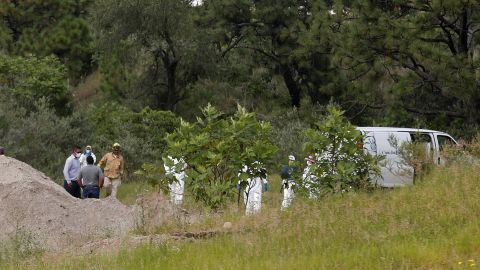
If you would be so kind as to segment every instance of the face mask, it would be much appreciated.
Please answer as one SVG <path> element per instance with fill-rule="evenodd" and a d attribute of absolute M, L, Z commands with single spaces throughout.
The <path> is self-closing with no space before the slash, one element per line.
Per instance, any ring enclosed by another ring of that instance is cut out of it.
<path fill-rule="evenodd" d="M 92 151 L 87 149 L 85 152 L 87 153 L 85 154 L 90 154 L 91 152 Z"/>
<path fill-rule="evenodd" d="M 75 155 L 75 158 L 79 158 L 81 155 L 81 153 L 75 153 L 74 157 Z"/>

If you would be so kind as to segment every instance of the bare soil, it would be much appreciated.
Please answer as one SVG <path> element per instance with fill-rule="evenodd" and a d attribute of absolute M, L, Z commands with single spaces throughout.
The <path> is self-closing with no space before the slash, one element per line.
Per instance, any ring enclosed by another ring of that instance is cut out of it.
<path fill-rule="evenodd" d="M 12 158 L 0 155 L 0 243 L 5 243 L 19 235 L 29 234 L 44 250 L 52 250 L 69 249 L 81 246 L 89 242 L 120 236 L 134 228 L 136 221 L 136 215 L 133 207 L 127 207 L 114 198 L 81 200 L 71 196 L 65 190 L 42 173 L 36 170 L 27 164 Z"/>

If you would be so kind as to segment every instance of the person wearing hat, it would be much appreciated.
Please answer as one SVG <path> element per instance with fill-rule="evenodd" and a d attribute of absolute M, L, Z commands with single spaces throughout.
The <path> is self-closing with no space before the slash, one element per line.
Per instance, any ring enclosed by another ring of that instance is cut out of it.
<path fill-rule="evenodd" d="M 92 156 L 93 160 L 93 164 L 97 163 L 96 162 L 96 157 L 92 150 L 92 147 L 89 145 L 88 144 L 85 148 L 85 150 L 80 157 L 80 161 L 81 167 L 82 168 L 88 165 L 87 160 L 86 160 L 88 156 Z"/>
<path fill-rule="evenodd" d="M 112 147 L 112 152 L 105 154 L 100 161 L 98 165 L 104 170 L 104 186 L 106 189 L 106 195 L 116 197 L 118 187 L 120 186 L 121 182 L 124 172 L 124 159 L 120 151 L 121 147 L 119 143 L 114 143 Z"/>
<path fill-rule="evenodd" d="M 281 207 L 281 210 L 284 210 L 289 207 L 295 196 L 294 191 L 295 182 L 293 174 L 296 169 L 295 166 L 295 156 L 291 155 L 290 154 L 288 158 L 289 162 L 287 166 L 286 164 L 282 169 L 281 173 L 282 183 L 283 195 L 283 199 Z"/>

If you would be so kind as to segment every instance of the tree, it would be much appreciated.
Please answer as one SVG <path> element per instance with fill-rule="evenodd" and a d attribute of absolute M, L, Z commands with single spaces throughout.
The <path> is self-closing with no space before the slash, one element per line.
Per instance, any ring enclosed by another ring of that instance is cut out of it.
<path fill-rule="evenodd" d="M 397 116 L 408 115 L 403 120 L 410 124 L 416 116 L 422 117 L 427 124 L 438 126 L 451 126 L 455 121 L 473 125 L 479 122 L 480 95 L 478 83 L 478 37 L 480 8 L 477 1 L 448 1 L 425 0 L 421 1 L 350 1 L 349 6 L 337 3 L 337 19 L 336 64 L 340 66 L 351 81 L 352 93 L 356 94 L 353 99 L 363 95 L 362 100 L 351 100 L 364 108 L 380 109 L 387 115 L 392 113 Z M 402 117 L 394 117 L 393 124 L 401 122 Z"/>
<path fill-rule="evenodd" d="M 321 90 L 322 86 L 332 81 L 329 76 L 330 62 L 329 55 L 331 50 L 325 35 L 310 35 L 309 30 L 312 26 L 312 19 L 316 17 L 327 18 L 328 14 L 326 7 L 313 10 L 311 1 L 299 0 L 284 0 L 280 1 L 264 0 L 251 1 L 247 0 L 240 1 L 224 0 L 210 0 L 204 2 L 204 7 L 210 16 L 205 25 L 217 29 L 216 34 L 220 56 L 227 57 L 233 50 L 241 50 L 244 55 L 254 54 L 257 59 L 255 63 L 271 70 L 272 75 L 280 75 L 289 93 L 292 107 L 300 107 L 302 95 L 308 94 L 314 102 L 328 103 L 330 97 L 329 93 Z"/>
<path fill-rule="evenodd" d="M 250 166 L 257 161 L 266 167 L 276 152 L 276 148 L 269 138 L 271 127 L 268 123 L 256 121 L 255 114 L 247 112 L 244 108 L 239 106 L 237 111 L 232 117 L 227 117 L 210 105 L 202 109 L 202 117 L 198 117 L 195 123 L 182 122 L 179 128 L 166 137 L 168 147 L 167 154 L 173 157 L 182 157 L 188 164 L 186 171 L 189 180 L 187 187 L 192 193 L 196 201 L 200 201 L 214 209 L 218 209 L 235 196 L 238 179 L 238 173 L 244 165 Z"/>
<path fill-rule="evenodd" d="M 38 0 L 34 1 L 18 0 L 6 0 L 0 2 L 0 16 L 3 18 L 0 21 L 0 44 L 5 52 L 12 54 L 26 56 L 24 55 L 32 54 L 42 57 L 49 56 L 53 54 L 57 56 L 67 68 L 69 78 L 74 82 L 82 75 L 88 73 L 92 66 L 92 40 L 88 24 L 86 19 L 87 9 L 93 0 L 67 0 L 63 1 L 53 0 Z"/>
<path fill-rule="evenodd" d="M 191 1 L 185 0 L 152 0 L 146 1 L 120 0 L 102 0 L 96 1 L 93 14 L 94 27 L 99 41 L 100 56 L 107 61 L 111 58 L 117 58 L 120 63 L 128 63 L 127 74 L 139 78 L 129 98 L 136 99 L 142 98 L 146 104 L 155 107 L 174 111 L 177 103 L 182 99 L 189 82 L 196 80 L 201 72 L 203 57 L 197 57 L 206 51 L 201 52 L 197 40 L 200 35 L 194 28 L 193 22 Z M 116 89 L 121 92 L 125 89 Z"/>
<path fill-rule="evenodd" d="M 66 82 L 66 72 L 65 68 L 56 57 L 52 56 L 43 58 L 39 58 L 32 56 L 23 57 L 17 56 L 11 57 L 0 53 L 0 88 L 4 93 L 13 97 L 14 102 L 24 108 L 28 113 L 36 110 L 35 102 L 42 98 L 46 100 L 48 105 L 55 110 L 58 115 L 66 115 L 71 113 L 73 108 L 72 97 Z"/>

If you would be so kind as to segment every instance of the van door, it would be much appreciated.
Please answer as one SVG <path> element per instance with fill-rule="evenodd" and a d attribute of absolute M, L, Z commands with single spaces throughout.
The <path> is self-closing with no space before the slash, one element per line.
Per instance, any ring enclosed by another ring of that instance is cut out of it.
<path fill-rule="evenodd" d="M 438 150 L 435 156 L 435 160 L 434 160 L 437 165 L 443 165 L 445 164 L 445 160 L 443 156 L 442 155 L 442 151 L 446 146 L 450 146 L 457 145 L 457 144 L 453 138 L 445 134 L 440 134 L 436 133 L 435 135 L 436 139 L 436 149 L 438 149 Z"/>
<path fill-rule="evenodd" d="M 407 165 L 398 153 L 398 147 L 403 144 L 411 141 L 411 135 L 407 132 L 374 132 L 377 156 L 378 155 L 384 156 L 384 160 L 380 163 L 381 175 L 382 179 L 378 181 L 378 185 L 385 187 L 393 187 L 409 185 L 413 184 L 414 174 L 413 167 Z M 395 141 L 397 145 L 391 143 Z"/>

